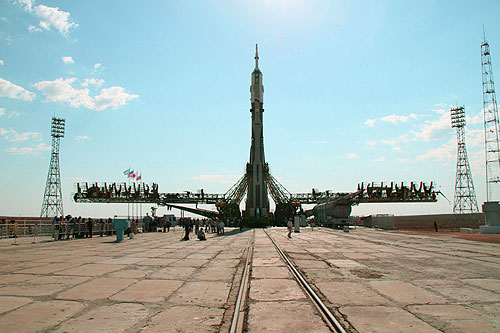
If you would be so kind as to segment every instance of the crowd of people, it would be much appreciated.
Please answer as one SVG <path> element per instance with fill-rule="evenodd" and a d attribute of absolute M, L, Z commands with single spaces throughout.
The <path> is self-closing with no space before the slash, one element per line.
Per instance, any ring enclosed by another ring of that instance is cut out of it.
<path fill-rule="evenodd" d="M 85 238 L 92 238 L 93 234 L 98 234 L 100 237 L 109 236 L 115 233 L 112 223 L 112 218 L 104 219 L 97 219 L 77 217 L 73 217 L 70 215 L 67 216 L 55 217 L 52 222 L 52 237 L 56 240 L 68 239 Z"/>
<path fill-rule="evenodd" d="M 173 216 L 151 216 L 147 214 L 142 220 L 131 219 L 131 227 L 125 232 L 129 237 L 131 233 L 137 234 L 139 232 L 169 232 L 172 227 L 179 226 L 184 229 L 184 236 L 182 240 L 189 240 L 189 236 L 192 232 L 200 240 L 206 240 L 206 234 L 210 233 L 215 234 L 224 234 L 226 225 L 222 219 L 205 219 L 181 218 L 176 220 Z M 67 216 L 55 217 L 52 221 L 52 236 L 54 240 L 89 238 L 98 235 L 101 237 L 112 235 L 116 233 L 113 224 L 113 218 L 102 218 L 96 219 L 90 218 L 74 217 L 68 214 Z M 231 225 L 239 226 L 242 230 L 242 222 L 235 220 L 230 221 Z"/>

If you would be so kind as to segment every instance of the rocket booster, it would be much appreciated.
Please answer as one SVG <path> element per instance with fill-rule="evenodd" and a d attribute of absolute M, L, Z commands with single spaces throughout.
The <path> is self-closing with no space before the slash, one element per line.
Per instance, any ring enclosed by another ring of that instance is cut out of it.
<path fill-rule="evenodd" d="M 259 102 L 262 107 L 263 102 L 263 98 L 264 88 L 262 82 L 262 73 L 258 67 L 258 59 L 259 61 L 258 52 L 258 47 L 256 43 L 255 65 L 255 68 L 252 74 L 252 83 L 250 87 L 251 98 L 251 102 L 254 107 L 256 107 L 255 102 Z"/>

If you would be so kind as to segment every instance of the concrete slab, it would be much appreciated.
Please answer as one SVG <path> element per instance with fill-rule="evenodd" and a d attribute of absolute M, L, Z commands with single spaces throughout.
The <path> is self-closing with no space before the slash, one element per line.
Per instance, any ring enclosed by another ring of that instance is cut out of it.
<path fill-rule="evenodd" d="M 64 321 L 70 318 L 84 308 L 83 304 L 77 302 L 63 301 L 49 301 L 41 302 L 37 301 L 17 309 L 4 315 L 0 316 L 0 332 L 31 332 L 47 330 L 56 325 L 60 324 Z"/>
<path fill-rule="evenodd" d="M 132 279 L 102 278 L 96 278 L 89 282 L 84 283 L 70 289 L 62 292 L 56 297 L 57 299 L 76 300 L 85 300 L 92 301 L 107 298 L 126 288 L 138 280 Z"/>
<path fill-rule="evenodd" d="M 293 277 L 288 268 L 283 266 L 256 266 L 252 268 L 252 278 L 257 279 L 289 279 L 293 278 Z"/>
<path fill-rule="evenodd" d="M 159 333 L 168 332 L 219 332 L 219 327 L 221 326 L 224 312 L 224 309 L 193 306 L 172 306 L 162 310 L 150 320 L 147 325 L 140 329 L 141 332 L 161 332 Z"/>
<path fill-rule="evenodd" d="M 150 275 L 151 273 L 156 271 L 157 267 L 151 266 L 138 266 L 136 267 L 126 268 L 107 274 L 108 277 L 130 278 L 137 278 L 137 279 L 146 277 Z"/>
<path fill-rule="evenodd" d="M 198 281 L 194 282 L 186 282 L 168 301 L 171 303 L 178 305 L 197 305 L 205 307 L 221 307 L 227 302 L 231 285 L 230 283 L 215 281 Z"/>
<path fill-rule="evenodd" d="M 272 258 L 260 258 L 254 254 L 254 256 L 252 264 L 254 267 L 257 266 L 285 266 L 285 265 L 281 259 L 278 255 L 278 254 Z"/>
<path fill-rule="evenodd" d="M 467 285 L 459 281 L 433 280 L 416 280 L 414 283 L 446 297 L 451 302 L 476 302 L 480 301 L 487 302 L 500 302 L 500 294 L 489 291 L 479 288 Z"/>
<path fill-rule="evenodd" d="M 236 268 L 230 267 L 204 267 L 203 269 L 199 269 L 192 277 L 193 280 L 202 281 L 217 281 L 232 282 L 234 275 L 236 271 Z"/>
<path fill-rule="evenodd" d="M 500 279 L 491 279 L 485 278 L 487 279 L 466 279 L 462 281 L 464 282 L 485 289 L 497 292 L 500 292 Z"/>
<path fill-rule="evenodd" d="M 467 306 L 459 305 L 419 305 L 417 306 L 410 306 L 408 310 L 432 324 L 439 329 L 446 332 L 500 332 L 500 321 L 498 315 L 487 315 Z"/>
<path fill-rule="evenodd" d="M 252 279 L 250 283 L 250 289 L 249 296 L 252 300 L 259 301 L 278 301 L 301 300 L 306 298 L 303 292 L 296 281 L 291 279 Z"/>
<path fill-rule="evenodd" d="M 438 304 L 447 303 L 445 298 L 431 293 L 423 288 L 414 285 L 408 282 L 398 281 L 371 281 L 369 283 L 377 292 L 397 302 L 404 304 L 404 306 L 412 304 Z"/>
<path fill-rule="evenodd" d="M 332 265 L 339 268 L 343 268 L 360 267 L 364 267 L 366 266 L 356 261 L 345 259 L 328 259 L 327 262 L 328 262 Z"/>
<path fill-rule="evenodd" d="M 111 300 L 123 302 L 140 302 L 155 303 L 164 301 L 168 297 L 183 284 L 183 281 L 171 280 L 141 280 L 111 297 Z"/>
<path fill-rule="evenodd" d="M 180 280 L 184 281 L 189 279 L 198 268 L 192 267 L 167 267 L 155 271 L 147 275 L 149 278 L 154 279 Z"/>
<path fill-rule="evenodd" d="M 258 302 L 250 304 L 249 311 L 248 328 L 248 332 L 312 332 L 316 333 L 325 332 L 330 332 L 330 330 L 322 320 L 318 313 L 313 310 L 313 306 L 306 301 L 289 301 L 281 302 Z"/>
<path fill-rule="evenodd" d="M 328 282 L 319 282 L 315 284 L 316 286 L 331 304 L 338 306 L 357 305 L 382 305 L 389 304 L 388 300 L 367 287 L 362 283 L 326 281 Z"/>
<path fill-rule="evenodd" d="M 354 307 L 350 306 L 340 308 L 339 311 L 346 316 L 350 324 L 359 332 L 380 332 L 403 333 L 411 332 L 428 333 L 435 333 L 442 332 L 408 312 L 396 307 L 384 306 L 364 306 Z"/>
<path fill-rule="evenodd" d="M 22 297 L 0 296 L 0 314 L 20 307 L 32 302 L 31 298 Z"/>
<path fill-rule="evenodd" d="M 67 321 L 60 325 L 55 331 L 60 333 L 83 332 L 126 332 L 143 320 L 148 316 L 148 311 L 146 307 L 140 304 L 119 303 L 121 304 L 100 306 L 82 315 Z"/>
<path fill-rule="evenodd" d="M 101 275 L 121 269 L 125 267 L 124 265 L 100 264 L 86 264 L 77 267 L 68 269 L 66 270 L 58 271 L 57 274 L 63 275 L 86 276 L 97 276 Z"/>

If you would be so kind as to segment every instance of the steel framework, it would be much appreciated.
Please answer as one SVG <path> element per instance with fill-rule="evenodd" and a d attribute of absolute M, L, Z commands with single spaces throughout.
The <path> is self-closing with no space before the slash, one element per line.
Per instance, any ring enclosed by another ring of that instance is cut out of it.
<path fill-rule="evenodd" d="M 490 48 L 485 36 L 483 35 L 484 39 L 481 45 L 482 84 L 483 92 L 484 133 L 485 137 L 486 171 L 487 201 L 500 201 L 500 157 L 499 134 L 500 129 L 496 97 L 493 76 L 491 60 Z"/>
<path fill-rule="evenodd" d="M 453 107 L 450 109 L 451 117 L 451 124 L 452 128 L 456 128 L 457 136 L 457 162 L 456 171 L 455 194 L 453 212 L 461 214 L 466 213 L 474 213 L 479 211 L 471 172 L 466 148 L 465 133 L 465 127 L 466 123 L 465 116 L 465 109 L 463 105 L 459 107 Z"/>
<path fill-rule="evenodd" d="M 41 217 L 46 217 L 63 216 L 63 206 L 61 184 L 60 178 L 59 157 L 60 139 L 64 137 L 65 125 L 65 119 L 55 118 L 55 116 L 52 120 L 51 132 L 52 142 L 51 157 L 42 206 L 41 213 Z"/>

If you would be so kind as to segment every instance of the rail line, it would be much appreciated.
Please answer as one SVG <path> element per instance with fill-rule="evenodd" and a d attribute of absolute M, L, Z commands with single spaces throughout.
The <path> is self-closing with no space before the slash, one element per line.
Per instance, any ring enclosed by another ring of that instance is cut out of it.
<path fill-rule="evenodd" d="M 245 304 L 246 296 L 247 296 L 251 264 L 253 256 L 253 252 L 255 235 L 255 230 L 253 230 L 253 233 L 249 240 L 246 262 L 243 270 L 242 277 L 239 289 L 232 322 L 231 321 L 230 333 L 243 332 L 245 315 L 245 310 L 244 312 Z"/>
<path fill-rule="evenodd" d="M 322 301 L 319 297 L 310 286 L 299 271 L 298 271 L 279 246 L 269 234 L 265 229 L 264 231 L 273 244 L 295 278 L 304 289 L 319 311 L 332 331 L 340 333 L 346 333 L 343 327 Z"/>

